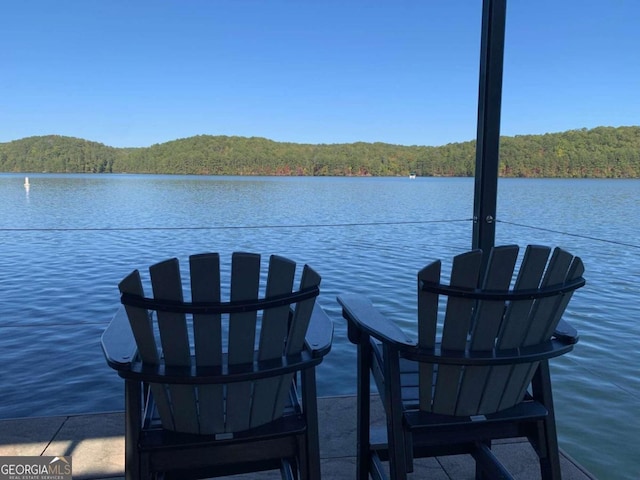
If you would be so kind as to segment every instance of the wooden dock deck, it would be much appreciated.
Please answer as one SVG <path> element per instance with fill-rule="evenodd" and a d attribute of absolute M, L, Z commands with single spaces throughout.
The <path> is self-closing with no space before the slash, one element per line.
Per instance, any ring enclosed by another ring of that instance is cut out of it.
<path fill-rule="evenodd" d="M 73 479 L 124 479 L 124 416 L 122 412 L 77 415 L 0 420 L 0 456 L 61 456 L 68 455 L 72 457 Z M 355 398 L 351 396 L 338 397 L 324 397 L 319 399 L 320 435 L 320 445 L 322 465 L 322 477 L 331 480 L 353 479 L 355 475 L 355 437 L 356 425 Z M 412 478 L 420 479 L 427 478 L 434 480 L 474 479 L 474 461 L 466 455 L 419 460 Z M 540 475 L 535 454 L 527 442 L 523 440 L 502 443 L 495 446 L 494 450 L 514 476 L 522 480 L 538 479 Z M 595 478 L 563 452 L 561 456 L 561 467 L 564 480 L 591 480 Z M 260 474 L 244 475 L 232 478 L 267 480 L 280 478 L 278 472 L 265 472 Z M 372 421 L 383 423 L 379 410 Z"/>

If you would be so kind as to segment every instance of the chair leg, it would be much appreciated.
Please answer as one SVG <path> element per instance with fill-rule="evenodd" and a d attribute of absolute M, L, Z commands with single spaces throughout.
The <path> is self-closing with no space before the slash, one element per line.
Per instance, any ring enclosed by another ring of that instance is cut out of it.
<path fill-rule="evenodd" d="M 298 480 L 298 465 L 294 462 L 293 466 L 289 460 L 282 460 L 280 468 L 281 476 L 282 480 Z"/>
<path fill-rule="evenodd" d="M 142 422 L 142 398 L 141 391 L 142 387 L 140 383 L 132 380 L 125 380 L 125 480 L 140 480 L 141 476 L 141 464 L 138 449 L 139 434 Z"/>
<path fill-rule="evenodd" d="M 560 462 L 552 392 L 549 365 L 548 361 L 541 361 L 532 380 L 532 392 L 535 399 L 540 402 L 546 407 L 548 414 L 542 423 L 541 433 L 539 435 L 538 454 L 540 458 L 540 465 L 541 475 L 543 480 L 561 480 L 561 475 Z"/>
<path fill-rule="evenodd" d="M 300 479 L 305 480 L 310 477 L 310 471 L 308 453 L 308 447 L 309 449 L 307 433 L 304 434 L 297 437 L 298 458 L 291 460 L 294 462 L 286 461 L 293 471 L 294 480 Z M 283 479 L 287 478 L 285 475 L 284 470 L 282 470 L 281 475 Z"/>
<path fill-rule="evenodd" d="M 513 480 L 513 477 L 500 462 L 495 456 L 491 450 L 491 441 L 480 441 L 475 444 L 475 448 L 472 452 L 476 465 L 476 480 Z"/>
<path fill-rule="evenodd" d="M 369 472 L 371 463 L 370 440 L 370 374 L 371 350 L 369 336 L 360 340 L 357 350 L 357 431 L 356 435 L 357 451 L 356 480 L 367 480 L 369 477 Z"/>
<path fill-rule="evenodd" d="M 386 344 L 383 347 L 384 370 L 385 386 L 386 391 L 385 394 L 387 426 L 387 438 L 389 453 L 389 467 L 391 480 L 406 480 L 407 476 L 407 471 L 412 469 L 408 459 L 412 459 L 412 452 L 407 451 L 404 437 L 402 404 L 399 361 L 398 352 L 394 350 Z"/>
<path fill-rule="evenodd" d="M 478 461 L 476 459 L 475 464 L 475 480 L 486 480 L 484 473 L 484 469 L 482 468 L 482 464 Z"/>
<path fill-rule="evenodd" d="M 302 379 L 302 389 L 304 414 L 307 422 L 306 438 L 303 455 L 304 460 L 301 463 L 301 476 L 303 480 L 320 480 L 321 476 L 319 436 L 316 381 L 315 372 L 315 368 L 310 368 L 303 371 L 301 375 Z"/>

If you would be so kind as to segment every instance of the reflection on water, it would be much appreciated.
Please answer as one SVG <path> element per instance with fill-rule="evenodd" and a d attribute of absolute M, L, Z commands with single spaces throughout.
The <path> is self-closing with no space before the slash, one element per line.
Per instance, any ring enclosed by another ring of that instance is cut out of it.
<path fill-rule="evenodd" d="M 3 394 L 0 417 L 36 416 L 122 409 L 122 382 L 104 363 L 98 338 L 118 305 L 117 282 L 132 270 L 176 255 L 184 264 L 189 254 L 215 250 L 228 257 L 235 250 L 277 253 L 314 266 L 323 276 L 320 301 L 335 322 L 335 343 L 319 373 L 319 387 L 321 395 L 355 393 L 355 353 L 348 342 L 335 295 L 349 290 L 366 294 L 406 330 L 415 329 L 415 277 L 417 270 L 433 259 L 452 256 L 471 247 L 473 179 L 301 178 L 189 177 L 120 175 L 32 175 L 29 190 L 25 190 L 22 175 L 0 175 L 0 235 L 3 257 L 0 278 L 0 382 Z M 581 339 L 574 352 L 555 361 L 553 371 L 561 446 L 602 479 L 614 470 L 617 478 L 634 478 L 639 470 L 635 447 L 640 427 L 633 413 L 639 411 L 640 383 L 637 370 L 640 342 L 637 320 L 640 307 L 640 264 L 638 248 L 640 181 L 572 180 L 500 180 L 497 243 L 560 245 L 584 258 L 587 286 L 577 292 L 565 316 L 579 328 Z"/>

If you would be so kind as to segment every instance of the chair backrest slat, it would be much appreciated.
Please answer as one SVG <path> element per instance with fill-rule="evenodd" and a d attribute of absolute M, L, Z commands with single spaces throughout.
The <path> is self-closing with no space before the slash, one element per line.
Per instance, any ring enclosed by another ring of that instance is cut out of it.
<path fill-rule="evenodd" d="M 142 308 L 126 305 L 125 308 L 138 349 L 138 354 L 143 362 L 150 365 L 158 365 L 160 361 L 157 344 L 154 333 L 153 327 L 153 323 L 147 310 Z M 160 414 L 168 428 L 175 429 L 169 397 L 164 385 L 152 384 L 150 387 Z M 135 270 L 119 283 L 119 289 L 121 293 L 127 293 L 143 297 L 144 293 L 139 271 Z"/>
<path fill-rule="evenodd" d="M 486 351 L 494 348 L 496 337 L 500 328 L 505 310 L 505 301 L 479 300 L 471 333 L 472 335 L 470 346 L 472 351 Z M 490 254 L 485 278 L 481 286 L 482 290 L 497 291 L 504 291 L 509 290 L 519 250 L 517 246 L 495 247 Z"/>
<path fill-rule="evenodd" d="M 197 366 L 217 366 L 222 364 L 222 337 L 221 314 L 193 314 L 194 344 Z M 191 295 L 193 302 L 220 302 L 221 298 L 220 287 L 220 261 L 218 253 L 211 253 L 190 256 Z"/>
<path fill-rule="evenodd" d="M 436 260 L 418 272 L 418 346 L 429 349 L 435 347 L 438 321 L 438 295 L 433 293 L 422 290 L 421 285 L 425 283 L 432 283 L 436 284 L 440 282 L 441 268 L 441 262 Z M 433 389 L 432 385 L 426 382 L 419 382 L 419 394 L 420 408 L 425 410 L 429 409 L 432 401 Z M 432 378 L 434 371 L 434 364 L 419 363 L 419 375 L 423 378 Z"/>
<path fill-rule="evenodd" d="M 524 345 L 534 345 L 546 339 L 544 337 L 550 326 L 555 329 L 555 325 L 552 324 L 561 305 L 562 295 L 538 299 L 535 303 L 532 309 L 532 315 L 530 319 L 530 327 L 527 333 Z M 566 281 L 567 273 L 572 261 L 573 256 L 562 249 L 556 248 L 553 253 L 542 282 L 542 287 L 560 284 Z"/>
<path fill-rule="evenodd" d="M 277 358 L 283 356 L 290 318 L 290 305 L 279 306 L 265 311 L 262 317 L 260 332 L 260 344 L 258 352 L 258 360 L 265 360 Z M 273 377 L 255 381 L 253 397 L 261 401 L 254 401 L 251 406 L 251 426 L 259 425 L 273 418 L 282 377 Z M 295 263 L 283 257 L 271 256 L 269 262 L 269 267 L 266 290 L 266 297 L 278 296 L 292 292 L 295 272 Z"/>
<path fill-rule="evenodd" d="M 473 325 L 473 318 L 476 306 L 476 301 L 468 298 L 452 297 L 447 300 L 442 337 L 442 348 L 458 350 L 466 347 L 469 335 Z M 453 261 L 450 284 L 457 287 L 473 289 L 478 286 L 482 262 L 482 253 L 479 249 L 455 257 Z"/>
<path fill-rule="evenodd" d="M 287 355 L 293 355 L 301 352 L 304 346 L 305 335 L 310 321 L 315 302 L 315 298 L 311 298 L 297 303 L 293 316 L 293 320 L 287 341 L 286 352 Z M 321 277 L 317 272 L 306 264 L 303 269 L 300 285 L 300 290 L 307 290 L 320 285 Z"/>
<path fill-rule="evenodd" d="M 205 367 L 222 365 L 222 320 L 220 314 L 193 314 L 193 324 L 194 342 L 196 365 Z M 191 294 L 193 302 L 221 302 L 220 261 L 218 253 L 205 253 L 189 257 L 191 284 Z M 199 414 L 200 434 L 210 434 L 224 431 L 225 420 L 224 401 L 224 385 L 202 385 L 197 387 L 198 404 L 207 408 L 199 408 Z"/>
<path fill-rule="evenodd" d="M 514 348 L 522 344 L 528 328 L 522 318 L 528 318 L 534 301 L 535 300 L 532 299 L 511 303 L 508 308 L 497 343 L 497 348 Z M 545 270 L 551 249 L 549 247 L 537 246 L 528 246 L 525 252 L 515 286 L 515 290 L 526 289 L 535 289 L 539 287 Z"/>
<path fill-rule="evenodd" d="M 527 332 L 521 344 L 522 346 L 534 345 L 550 338 L 565 310 L 573 294 L 573 291 L 557 296 L 538 299 L 532 307 L 529 322 L 532 326 Z M 576 279 L 582 276 L 584 269 L 581 259 L 573 256 L 564 250 L 556 248 L 553 252 L 543 279 L 541 283 L 541 287 L 556 285 Z M 513 379 L 505 389 L 500 407 L 501 409 L 514 404 L 522 399 L 538 365 L 538 363 L 515 365 L 511 373 Z"/>
<path fill-rule="evenodd" d="M 463 350 L 467 347 L 468 338 L 472 325 L 476 302 L 472 299 L 457 297 L 452 297 L 447 300 L 441 344 L 443 349 Z M 433 401 L 433 409 L 448 414 L 454 414 L 458 397 L 461 378 L 464 373 L 464 367 L 439 365 Z M 450 283 L 453 286 L 472 289 L 477 287 L 482 263 L 482 253 L 479 249 L 456 256 L 453 260 Z"/>
<path fill-rule="evenodd" d="M 487 351 L 495 348 L 495 340 L 501 325 L 505 309 L 505 301 L 479 300 L 477 304 L 472 327 L 471 326 L 470 351 Z M 459 393 L 456 409 L 456 415 L 471 415 L 479 412 L 482 400 L 486 392 L 486 385 L 488 377 L 491 371 L 490 367 L 479 367 L 469 366 L 464 369 L 460 382 Z M 509 289 L 518 253 L 518 246 L 505 246 L 492 249 L 488 262 L 486 274 L 482 284 L 483 289 L 493 291 L 504 291 Z"/>
<path fill-rule="evenodd" d="M 165 364 L 169 367 L 186 367 L 191 366 L 191 353 L 189 337 L 185 315 L 181 313 L 158 311 L 157 316 Z M 196 393 L 192 387 L 183 385 L 170 385 L 168 388 L 172 405 L 173 421 L 177 430 L 192 433 L 200 433 Z M 183 302 L 183 293 L 178 259 L 171 259 L 149 267 L 154 298 L 158 299 Z"/>
<path fill-rule="evenodd" d="M 126 305 L 125 308 L 131 327 L 134 337 L 138 346 L 138 354 L 144 363 L 151 365 L 157 365 L 159 361 L 158 351 L 155 339 L 152 322 L 149 317 L 149 312 L 145 309 Z M 119 285 L 120 292 L 127 293 L 144 297 L 144 293 L 140 276 L 139 271 L 135 270 L 121 281 Z"/>
<path fill-rule="evenodd" d="M 232 256 L 231 277 L 231 287 L 230 298 L 232 302 L 254 300 L 258 299 L 260 276 L 260 255 L 235 251 Z M 229 322 L 229 364 L 233 365 L 249 363 L 253 361 L 255 346 L 255 340 L 257 312 L 250 311 L 231 314 Z"/>
<path fill-rule="evenodd" d="M 230 366 L 253 362 L 254 358 L 257 312 L 250 311 L 231 314 L 229 320 L 228 360 Z M 230 298 L 232 302 L 258 299 L 260 274 L 260 256 L 256 254 L 237 252 L 232 255 Z M 226 420 L 226 432 L 246 430 L 250 427 L 251 411 L 251 394 L 252 384 L 247 382 L 228 385 L 226 404 L 227 411 Z"/>
<path fill-rule="evenodd" d="M 304 347 L 306 331 L 307 331 L 315 304 L 315 297 L 297 303 L 294 311 L 285 349 L 285 355 L 295 355 L 300 353 Z M 289 386 L 293 374 L 281 376 L 279 389 L 275 401 L 274 411 L 276 415 L 280 415 L 284 408 L 289 394 Z M 300 290 L 307 290 L 315 287 L 319 287 L 321 280 L 320 275 L 313 269 L 306 264 L 303 269 L 300 284 Z"/>
<path fill-rule="evenodd" d="M 570 291 L 562 295 L 552 321 L 548 326 L 547 330 L 542 337 L 543 339 L 550 338 L 558 325 L 573 295 L 574 291 Z M 585 269 L 582 260 L 578 257 L 574 257 L 568 271 L 566 281 L 568 282 L 578 279 L 583 276 Z"/>
<path fill-rule="evenodd" d="M 522 371 L 519 366 L 511 366 L 507 365 L 492 368 L 488 376 L 479 410 L 484 412 L 500 410 L 502 402 L 510 402 L 514 404 L 520 395 L 528 366 Z M 529 318 L 534 299 L 512 302 L 508 305 L 502 325 L 496 343 L 496 347 L 501 349 L 521 347 L 528 329 Z M 543 246 L 527 246 L 513 290 L 536 290 L 540 285 L 551 249 Z M 518 382 L 514 380 L 520 376 L 523 380 Z"/>
<path fill-rule="evenodd" d="M 261 323 L 259 354 L 259 359 L 263 360 L 277 358 L 283 354 L 288 332 L 288 326 L 290 319 L 290 305 L 284 305 L 279 307 L 273 308 L 265 311 Z M 269 268 L 266 291 L 266 297 L 272 297 L 290 293 L 293 291 L 293 285 L 296 266 L 294 262 L 283 257 L 271 256 L 269 264 Z"/>
<path fill-rule="evenodd" d="M 190 366 L 190 351 L 188 331 L 184 314 L 171 312 L 158 311 L 157 316 L 165 363 L 171 366 Z M 179 264 L 177 259 L 171 259 L 149 267 L 154 298 L 158 299 L 182 302 L 183 298 L 182 284 L 180 276 Z"/>

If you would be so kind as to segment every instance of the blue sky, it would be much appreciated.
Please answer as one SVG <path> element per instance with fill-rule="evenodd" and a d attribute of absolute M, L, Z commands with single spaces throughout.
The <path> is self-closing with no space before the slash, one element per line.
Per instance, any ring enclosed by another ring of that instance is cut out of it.
<path fill-rule="evenodd" d="M 58 134 L 79 137 L 119 147 L 149 145 L 200 134 L 254 136 L 299 143 L 382 142 L 409 145 L 441 145 L 476 138 L 481 0 L 360 1 L 354 0 L 92 0 L 23 0 L 4 3 L 0 17 L 0 143 L 34 135 Z M 502 135 L 535 134 L 601 126 L 640 125 L 640 3 L 636 0 L 508 0 L 503 92 Z"/>

